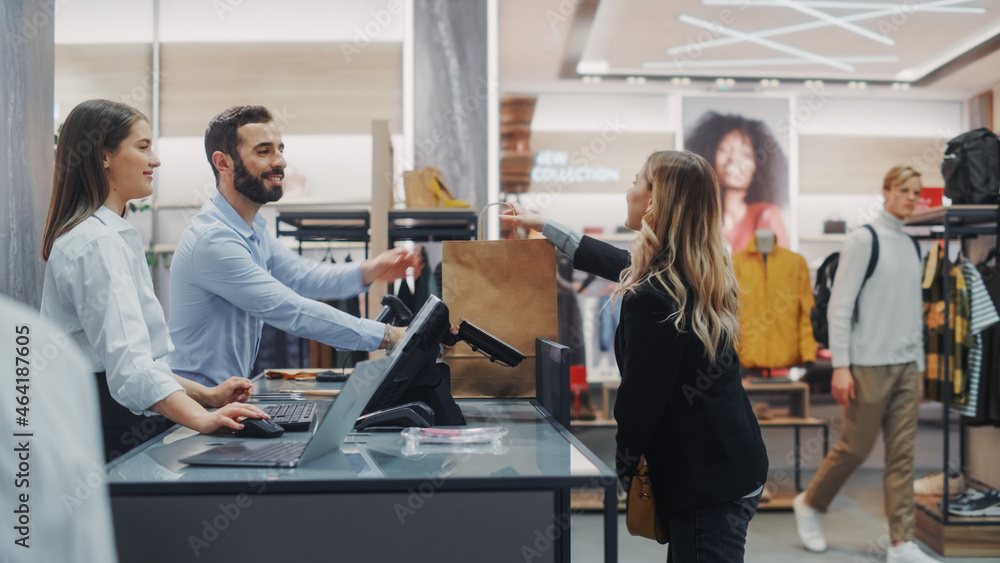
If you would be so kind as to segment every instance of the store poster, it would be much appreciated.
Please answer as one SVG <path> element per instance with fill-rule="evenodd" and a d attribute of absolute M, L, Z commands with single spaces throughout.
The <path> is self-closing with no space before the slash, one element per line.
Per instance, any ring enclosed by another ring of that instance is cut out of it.
<path fill-rule="evenodd" d="M 755 229 L 766 228 L 776 232 L 779 247 L 791 248 L 792 220 L 790 202 L 789 138 L 787 125 L 790 108 L 789 99 L 781 98 L 685 97 L 682 102 L 683 148 L 704 157 L 714 168 L 723 194 L 723 231 L 732 252 L 743 250 L 752 238 Z"/>

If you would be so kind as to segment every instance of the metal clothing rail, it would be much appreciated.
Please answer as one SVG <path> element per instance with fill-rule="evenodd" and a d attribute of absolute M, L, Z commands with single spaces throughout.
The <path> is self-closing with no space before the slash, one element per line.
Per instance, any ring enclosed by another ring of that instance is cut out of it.
<path fill-rule="evenodd" d="M 944 431 L 943 442 L 943 495 L 940 516 L 917 503 L 919 508 L 943 525 L 982 526 L 1000 526 L 1000 521 L 979 521 L 971 519 L 963 519 L 958 523 L 948 516 L 947 502 L 949 498 L 948 467 L 951 446 L 949 416 L 952 397 L 951 372 L 951 320 L 950 276 L 951 264 L 947 249 L 954 236 L 960 242 L 968 238 L 973 238 L 981 235 L 996 236 L 1000 227 L 1000 205 L 955 205 L 947 207 L 938 207 L 913 215 L 906 223 L 906 227 L 932 227 L 931 233 L 912 235 L 918 239 L 940 239 L 944 241 L 945 247 L 942 279 L 945 298 L 945 308 L 943 365 L 944 369 L 943 424 Z M 959 461 L 964 465 L 965 459 L 964 425 L 959 419 Z"/>

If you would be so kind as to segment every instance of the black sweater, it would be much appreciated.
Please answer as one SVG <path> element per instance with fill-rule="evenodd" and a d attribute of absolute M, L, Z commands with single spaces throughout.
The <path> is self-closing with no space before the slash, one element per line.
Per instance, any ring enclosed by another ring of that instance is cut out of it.
<path fill-rule="evenodd" d="M 719 347 L 716 364 L 709 364 L 702 342 L 689 329 L 679 332 L 671 321 L 663 322 L 678 306 L 660 286 L 647 283 L 623 297 L 620 324 L 616 335 L 615 352 L 622 379 L 613 412 L 618 424 L 616 466 L 620 478 L 635 473 L 640 455 L 645 455 L 649 465 L 658 514 L 665 518 L 687 511 L 734 500 L 754 491 L 764 484 L 767 478 L 768 460 L 758 424 L 740 379 L 738 358 L 732 346 Z M 616 282 L 629 261 L 629 252 L 584 236 L 574 256 L 574 267 Z"/>

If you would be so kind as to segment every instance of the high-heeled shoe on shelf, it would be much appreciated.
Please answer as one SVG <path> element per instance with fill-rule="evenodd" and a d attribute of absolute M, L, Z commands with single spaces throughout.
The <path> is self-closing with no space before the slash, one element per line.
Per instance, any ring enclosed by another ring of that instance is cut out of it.
<path fill-rule="evenodd" d="M 470 203 L 454 198 L 438 177 L 432 177 L 429 186 L 431 191 L 440 201 L 443 207 L 448 208 L 463 208 L 470 207 Z"/>
<path fill-rule="evenodd" d="M 406 207 L 410 209 L 430 209 L 442 207 L 449 208 L 461 208 L 470 207 L 470 203 L 454 198 L 443 183 L 441 171 L 430 167 L 427 167 L 405 172 L 403 174 L 406 197 Z"/>

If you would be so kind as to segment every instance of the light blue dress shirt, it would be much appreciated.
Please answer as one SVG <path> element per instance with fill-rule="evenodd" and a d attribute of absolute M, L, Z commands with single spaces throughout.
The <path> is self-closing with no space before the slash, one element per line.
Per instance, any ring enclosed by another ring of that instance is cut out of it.
<path fill-rule="evenodd" d="M 336 300 L 355 296 L 366 291 L 359 263 L 325 264 L 299 256 L 266 231 L 266 221 L 258 213 L 251 228 L 218 191 L 202 208 L 182 234 L 171 262 L 171 277 L 169 331 L 175 347 L 168 360 L 175 373 L 201 383 L 216 384 L 232 376 L 251 377 L 264 322 L 293 335 L 318 341 L 340 349 L 373 351 L 377 349 L 384 336 L 385 324 L 352 316 L 313 299 Z"/>

